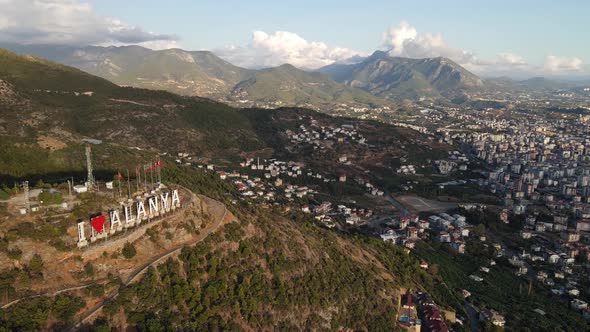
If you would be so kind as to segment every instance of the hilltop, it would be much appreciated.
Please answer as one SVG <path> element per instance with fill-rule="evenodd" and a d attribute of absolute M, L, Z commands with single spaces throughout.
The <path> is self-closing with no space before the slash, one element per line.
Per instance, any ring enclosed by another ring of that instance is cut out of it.
<path fill-rule="evenodd" d="M 144 230 L 146 234 L 134 243 L 137 253 L 131 258 L 119 249 L 104 255 L 93 255 L 88 250 L 73 254 L 58 251 L 35 238 L 15 240 L 11 237 L 6 244 L 10 250 L 28 243 L 64 259 L 61 266 L 68 268 L 66 273 L 55 273 L 55 264 L 47 254 L 42 255 L 42 269 L 5 269 L 0 273 L 2 294 L 26 295 L 32 284 L 38 292 L 49 287 L 50 293 L 37 298 L 27 298 L 0 310 L 0 325 L 10 329 L 59 330 L 74 325 L 78 318 L 88 317 L 81 328 L 108 326 L 115 329 L 136 328 L 142 330 L 166 326 L 182 330 L 206 330 L 225 329 L 252 330 L 280 328 L 293 330 L 326 329 L 384 330 L 397 326 L 396 315 L 401 286 L 409 286 L 432 290 L 433 282 L 428 274 L 418 266 L 418 260 L 405 254 L 401 248 L 370 238 L 341 235 L 315 226 L 310 218 L 300 213 L 230 204 L 228 198 L 221 198 L 232 213 L 219 228 L 209 234 L 204 229 L 214 226 L 218 214 L 211 212 L 214 202 L 206 198 L 198 198 L 207 202 L 203 213 L 203 204 L 192 204 L 188 211 L 175 215 L 175 221 L 167 219 Z M 165 177 L 179 181 L 193 191 L 209 189 L 211 195 L 223 197 L 231 193 L 215 175 L 205 171 L 187 169 L 175 175 L 176 170 L 168 171 Z M 178 250 L 145 270 L 145 275 L 135 280 L 131 277 L 143 261 L 151 261 L 150 255 L 166 251 L 172 244 L 192 239 L 201 239 L 196 244 Z M 16 265 L 21 260 L 25 266 L 33 266 L 33 254 L 24 248 L 20 258 L 8 258 L 2 250 L 0 258 Z M 60 287 L 45 282 L 56 280 L 68 280 L 67 291 L 56 295 Z M 95 308 L 104 298 L 110 298 L 96 313 Z M 44 313 L 33 316 L 27 314 L 32 311 Z M 23 278 L 31 273 L 28 285 Z M 194 231 L 192 225 L 204 223 Z M 84 286 L 76 289 L 77 282 Z"/>

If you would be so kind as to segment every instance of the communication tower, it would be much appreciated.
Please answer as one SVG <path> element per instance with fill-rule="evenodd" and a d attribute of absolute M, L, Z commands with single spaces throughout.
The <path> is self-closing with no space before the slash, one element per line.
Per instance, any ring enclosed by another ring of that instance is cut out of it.
<path fill-rule="evenodd" d="M 29 188 L 28 181 L 24 181 L 22 184 L 24 193 L 24 198 L 25 208 L 27 212 L 31 212 L 30 200 L 29 195 Z"/>
<path fill-rule="evenodd" d="M 91 145 L 87 143 L 86 148 L 86 161 L 88 174 L 87 175 L 87 179 L 88 187 L 93 188 L 94 188 L 95 179 L 94 178 L 93 173 L 93 169 L 91 155 Z"/>

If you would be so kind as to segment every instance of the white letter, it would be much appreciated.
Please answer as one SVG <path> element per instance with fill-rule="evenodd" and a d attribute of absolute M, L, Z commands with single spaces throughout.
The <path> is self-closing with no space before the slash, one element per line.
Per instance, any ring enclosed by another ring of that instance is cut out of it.
<path fill-rule="evenodd" d="M 179 197 L 178 190 L 173 190 L 172 195 L 172 200 L 171 205 L 174 207 L 180 207 L 180 201 Z"/>
<path fill-rule="evenodd" d="M 162 206 L 161 212 L 164 213 L 169 211 L 168 200 L 169 193 L 167 191 L 166 193 L 160 194 L 161 204 L 161 208 Z"/>
<path fill-rule="evenodd" d="M 126 228 L 133 227 L 135 223 L 135 220 L 132 213 L 132 206 L 128 206 L 126 205 L 124 206 L 125 218 L 126 221 L 125 226 Z"/>
<path fill-rule="evenodd" d="M 159 215 L 159 209 L 158 198 L 157 196 L 153 196 L 148 199 L 149 209 L 149 214 L 151 218 L 152 218 Z"/>
<path fill-rule="evenodd" d="M 110 233 L 111 235 L 118 231 L 122 231 L 122 226 L 119 214 L 119 211 L 116 209 L 114 209 L 110 211 L 110 222 L 111 220 L 110 228 Z M 116 229 L 115 227 L 116 224 Z"/>
<path fill-rule="evenodd" d="M 139 201 L 138 203 L 137 201 L 137 214 L 136 223 L 138 226 L 141 222 L 141 221 L 146 219 L 147 218 L 147 214 L 145 210 L 144 202 L 143 201 Z"/>
<path fill-rule="evenodd" d="M 77 244 L 79 248 L 82 247 L 87 246 L 87 241 L 85 237 L 84 226 L 85 223 L 82 221 L 77 224 L 78 230 L 78 244 Z"/>

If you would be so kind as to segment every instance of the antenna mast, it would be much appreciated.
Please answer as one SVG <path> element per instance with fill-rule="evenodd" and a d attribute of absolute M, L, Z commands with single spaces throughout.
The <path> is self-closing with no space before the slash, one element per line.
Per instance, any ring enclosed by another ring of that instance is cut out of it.
<path fill-rule="evenodd" d="M 24 198 L 26 211 L 29 212 L 31 211 L 30 201 L 29 192 L 29 186 L 28 181 L 24 181 L 22 184 L 24 192 Z"/>
<path fill-rule="evenodd" d="M 95 182 L 93 174 L 93 169 L 91 157 L 91 145 L 87 143 L 86 148 L 86 161 L 88 174 L 87 177 L 88 187 L 93 188 L 94 188 L 94 184 Z"/>

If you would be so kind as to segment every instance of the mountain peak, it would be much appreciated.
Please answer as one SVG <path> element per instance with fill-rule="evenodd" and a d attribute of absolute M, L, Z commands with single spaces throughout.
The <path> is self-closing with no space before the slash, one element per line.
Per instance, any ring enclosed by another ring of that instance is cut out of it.
<path fill-rule="evenodd" d="M 464 95 L 467 90 L 478 87 L 482 84 L 479 78 L 450 59 L 441 56 L 432 58 L 411 58 L 390 56 L 386 51 L 378 50 L 361 63 L 345 66 L 337 66 L 325 67 L 319 70 L 329 75 L 337 81 L 366 91 L 374 95 L 391 99 L 407 98 L 414 99 L 425 97 L 453 99 L 456 95 Z"/>
<path fill-rule="evenodd" d="M 387 51 L 377 50 L 376 50 L 368 57 L 366 61 L 370 61 L 383 58 L 389 57 L 389 53 Z"/>
<path fill-rule="evenodd" d="M 288 63 L 285 63 L 281 65 L 275 68 L 291 69 L 299 69 L 294 66 Z"/>

